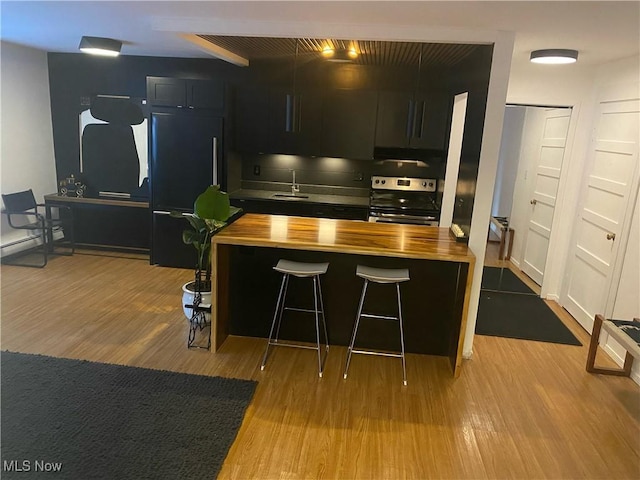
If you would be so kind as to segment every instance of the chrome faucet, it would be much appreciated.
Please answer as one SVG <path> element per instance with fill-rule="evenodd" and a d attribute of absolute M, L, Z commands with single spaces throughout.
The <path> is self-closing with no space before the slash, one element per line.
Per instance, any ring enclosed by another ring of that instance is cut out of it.
<path fill-rule="evenodd" d="M 294 195 L 300 191 L 300 187 L 296 182 L 296 174 L 295 170 L 292 169 L 292 180 L 291 191 L 293 195 Z"/>

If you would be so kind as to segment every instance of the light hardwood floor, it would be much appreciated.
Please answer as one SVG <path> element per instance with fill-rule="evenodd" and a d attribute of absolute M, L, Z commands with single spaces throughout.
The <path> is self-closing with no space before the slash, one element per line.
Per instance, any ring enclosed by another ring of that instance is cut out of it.
<path fill-rule="evenodd" d="M 560 308 L 555 309 L 582 343 L 582 347 L 481 336 L 475 336 L 473 359 L 465 361 L 460 379 L 453 380 L 447 358 L 422 355 L 407 355 L 408 387 L 402 387 L 400 361 L 394 358 L 354 356 L 348 380 L 341 379 L 347 349 L 332 345 L 323 378 L 319 379 L 313 350 L 274 349 L 264 372 L 259 367 L 265 343 L 263 339 L 230 337 L 218 354 L 186 349 L 187 322 L 181 311 L 181 284 L 191 279 L 191 271 L 150 266 L 145 258 L 122 258 L 82 251 L 72 257 L 55 257 L 45 269 L 1 266 L 1 349 L 183 372 L 258 380 L 258 388 L 220 474 L 220 479 L 430 479 L 633 479 L 640 478 L 640 388 L 630 379 L 587 374 L 584 368 L 589 336 Z"/>

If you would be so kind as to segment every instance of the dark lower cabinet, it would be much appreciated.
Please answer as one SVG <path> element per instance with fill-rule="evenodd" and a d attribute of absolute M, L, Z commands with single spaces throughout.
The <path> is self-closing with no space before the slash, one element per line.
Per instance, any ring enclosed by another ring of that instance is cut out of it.
<path fill-rule="evenodd" d="M 323 205 L 312 206 L 312 216 L 322 218 L 348 219 L 351 220 L 368 220 L 368 208 L 366 207 L 345 206 L 331 205 Z"/>
<path fill-rule="evenodd" d="M 182 233 L 189 225 L 186 219 L 180 218 L 174 218 L 165 214 L 153 213 L 153 249 L 151 253 L 151 263 L 163 266 L 170 267 L 192 269 L 196 266 L 197 257 L 195 248 L 191 245 L 184 244 L 182 240 Z"/>
<path fill-rule="evenodd" d="M 368 207 L 350 206 L 310 203 L 299 203 L 295 201 L 246 200 L 244 199 L 234 199 L 230 202 L 235 206 L 242 208 L 244 213 L 256 213 L 276 215 L 284 215 L 308 217 L 328 218 L 358 220 L 366 220 L 368 217 Z"/>
<path fill-rule="evenodd" d="M 363 282 L 355 273 L 358 263 L 379 268 L 410 268 L 411 280 L 401 285 L 406 352 L 445 356 L 451 351 L 451 342 L 458 342 L 460 325 L 450 319 L 461 318 L 464 298 L 464 282 L 458 282 L 459 275 L 466 275 L 466 266 L 450 262 L 297 250 L 232 246 L 229 291 L 230 333 L 234 335 L 260 337 L 268 337 L 282 276 L 272 269 L 279 259 L 307 262 L 325 261 L 331 263 L 327 272 L 321 280 L 330 344 L 343 346 L 349 343 Z M 400 339 L 397 322 L 369 319 L 363 320 L 358 332 L 357 344 L 359 348 L 393 351 L 400 351 Z M 296 312 L 284 312 L 279 338 L 289 340 L 315 342 L 315 329 L 312 315 L 301 315 Z M 365 306 L 366 311 L 392 316 L 397 314 L 397 292 L 391 286 L 371 283 Z M 290 282 L 288 295 L 295 300 L 299 308 L 308 308 L 314 303 L 310 279 L 297 279 Z"/>

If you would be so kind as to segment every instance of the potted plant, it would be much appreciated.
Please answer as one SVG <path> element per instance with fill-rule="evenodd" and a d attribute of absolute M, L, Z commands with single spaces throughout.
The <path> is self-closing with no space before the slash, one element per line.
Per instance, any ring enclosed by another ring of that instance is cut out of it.
<path fill-rule="evenodd" d="M 187 318 L 191 320 L 193 316 L 192 310 L 185 305 L 193 305 L 198 293 L 201 297 L 196 304 L 211 304 L 211 237 L 227 224 L 228 219 L 237 213 L 241 209 L 230 206 L 228 194 L 220 190 L 219 185 L 211 185 L 194 200 L 194 213 L 171 212 L 171 216 L 184 218 L 190 223 L 190 228 L 185 229 L 182 234 L 183 242 L 188 245 L 193 245 L 196 252 L 195 279 L 183 285 L 183 310 Z M 210 322 L 210 314 L 206 314 L 206 320 Z"/>

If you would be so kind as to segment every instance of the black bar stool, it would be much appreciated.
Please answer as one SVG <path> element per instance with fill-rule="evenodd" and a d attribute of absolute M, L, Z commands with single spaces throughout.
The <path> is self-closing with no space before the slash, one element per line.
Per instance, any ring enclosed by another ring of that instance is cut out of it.
<path fill-rule="evenodd" d="M 375 355 L 393 357 L 398 357 L 402 359 L 403 379 L 403 384 L 407 386 L 403 324 L 400 289 L 400 283 L 410 280 L 408 269 L 384 269 L 358 265 L 356 271 L 356 275 L 364 279 L 364 283 L 354 327 L 348 351 L 347 359 L 343 378 L 346 380 L 351 359 L 352 353 L 360 354 Z M 368 350 L 358 350 L 354 349 L 354 345 L 361 317 L 389 320 L 396 320 L 399 322 L 401 346 L 401 353 L 395 353 L 379 352 Z M 387 316 L 362 313 L 364 303 L 367 289 L 369 282 L 373 282 L 383 284 L 389 284 L 393 283 L 396 285 L 398 305 L 398 316 Z"/>
<path fill-rule="evenodd" d="M 284 274 L 282 281 L 267 345 L 260 370 L 264 370 L 268 356 L 269 346 L 286 346 L 290 347 L 317 350 L 318 354 L 319 377 L 323 377 L 323 368 L 329 348 L 329 344 L 320 281 L 320 275 L 325 274 L 330 263 L 304 263 L 280 259 L 273 269 Z M 315 314 L 316 340 L 316 347 L 311 346 L 280 342 L 278 338 L 282 317 L 284 310 Z M 304 309 L 285 306 L 289 279 L 291 275 L 300 278 L 312 278 L 314 291 L 314 309 Z M 321 314 L 325 338 L 325 354 L 323 359 L 321 349 L 319 320 Z"/>

